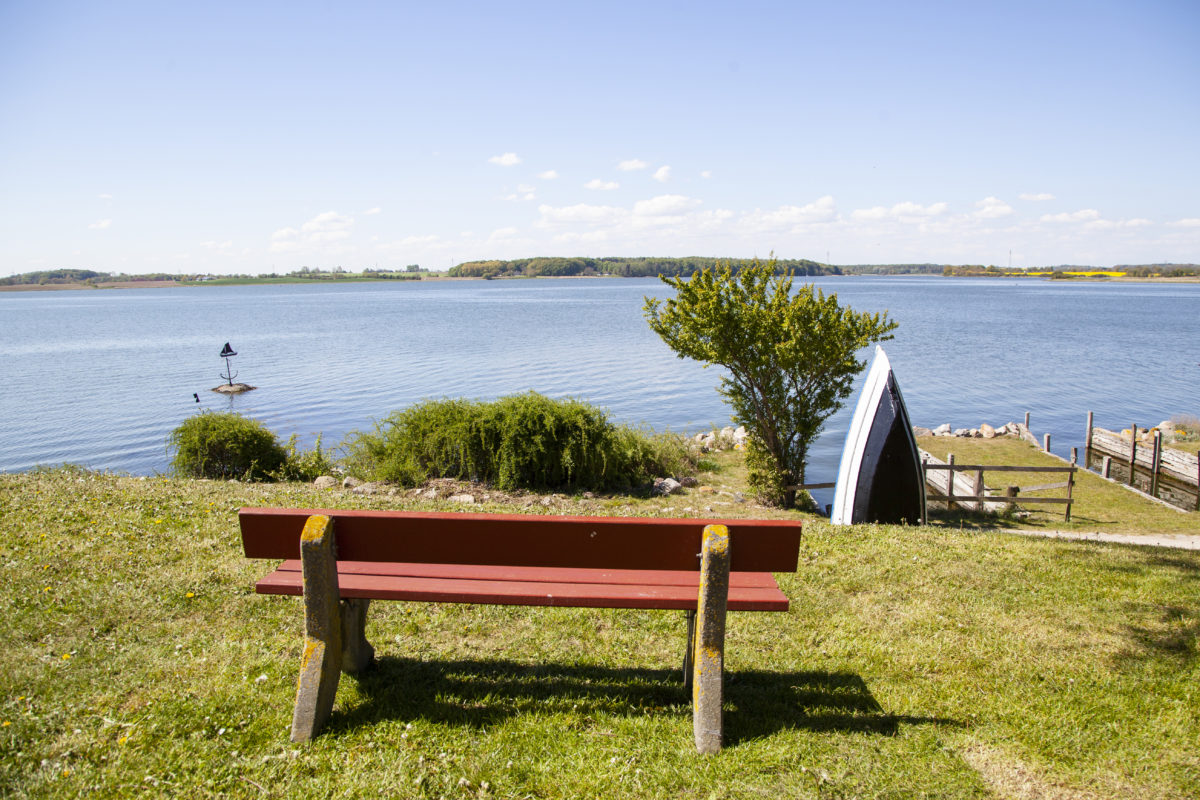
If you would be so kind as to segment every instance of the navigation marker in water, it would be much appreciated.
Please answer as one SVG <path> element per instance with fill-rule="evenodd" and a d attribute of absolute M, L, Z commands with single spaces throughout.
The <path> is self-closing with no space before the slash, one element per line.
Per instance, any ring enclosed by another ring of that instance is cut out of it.
<path fill-rule="evenodd" d="M 232 349 L 230 343 L 226 342 L 219 356 L 224 358 L 226 363 L 226 374 L 219 374 L 219 377 L 225 378 L 231 387 L 233 384 L 233 377 L 236 377 L 237 373 L 233 373 L 230 365 L 229 358 L 238 354 Z"/>
<path fill-rule="evenodd" d="M 225 379 L 227 383 L 217 387 L 214 387 L 213 391 L 228 394 L 236 394 L 257 388 L 243 383 L 234 383 L 233 378 L 237 377 L 237 373 L 233 372 L 230 365 L 229 358 L 237 355 L 237 352 L 233 350 L 229 342 L 226 342 L 219 356 L 225 359 L 226 366 L 226 370 L 224 374 L 219 373 L 219 377 Z"/>

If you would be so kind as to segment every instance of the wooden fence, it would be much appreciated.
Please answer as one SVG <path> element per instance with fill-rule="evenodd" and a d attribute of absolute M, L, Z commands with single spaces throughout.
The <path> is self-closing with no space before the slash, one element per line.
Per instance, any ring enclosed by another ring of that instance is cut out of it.
<path fill-rule="evenodd" d="M 956 464 L 952 454 L 945 463 L 925 451 L 920 451 L 928 501 L 946 503 L 948 511 L 957 506 L 970 510 L 1000 512 L 1019 504 L 1064 504 L 1065 520 L 1069 522 L 1071 517 L 1072 495 L 1077 467 L 1073 462 L 1068 466 L 1008 466 L 965 464 Z M 1008 486 L 1002 494 L 994 494 L 1000 490 L 990 489 L 985 485 L 984 476 L 986 472 L 1014 473 L 1066 473 L 1067 481 L 1024 487 Z M 1065 488 L 1066 497 L 1030 497 L 1021 493 Z"/>
<path fill-rule="evenodd" d="M 1093 423 L 1093 414 L 1089 411 L 1087 419 L 1087 434 L 1085 442 L 1085 463 L 1088 468 L 1098 471 L 1103 477 L 1123 483 L 1180 508 L 1200 510 L 1200 456 L 1163 446 L 1161 431 L 1155 430 L 1149 440 L 1139 440 L 1139 429 L 1135 424 L 1130 427 L 1131 436 L 1095 427 Z"/>

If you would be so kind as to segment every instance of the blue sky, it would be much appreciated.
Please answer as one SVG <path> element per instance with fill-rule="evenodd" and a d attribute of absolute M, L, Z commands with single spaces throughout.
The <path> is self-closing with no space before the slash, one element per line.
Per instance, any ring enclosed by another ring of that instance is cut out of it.
<path fill-rule="evenodd" d="M 8 2 L 0 7 L 0 275 L 60 267 L 136 272 L 269 272 L 308 267 L 444 267 L 468 259 L 544 255 L 777 256 L 851 263 L 939 262 L 1037 265 L 1200 262 L 1200 2 L 808 3 L 336 3 Z"/>

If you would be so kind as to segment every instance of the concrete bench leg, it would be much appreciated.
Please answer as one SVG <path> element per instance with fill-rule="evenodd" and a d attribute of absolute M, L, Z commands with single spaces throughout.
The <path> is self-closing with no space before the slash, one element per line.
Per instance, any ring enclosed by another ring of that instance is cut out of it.
<path fill-rule="evenodd" d="M 301 552 L 305 617 L 305 637 L 291 735 L 292 742 L 308 741 L 316 735 L 327 720 L 332 709 L 340 675 L 343 654 L 342 623 L 334 546 L 333 520 L 327 516 L 315 515 L 307 520 L 301 539 Z"/>
<path fill-rule="evenodd" d="M 688 609 L 685 613 L 686 623 L 686 641 L 683 668 L 683 679 L 685 691 L 690 692 L 692 688 L 693 670 L 693 659 L 695 643 L 696 612 Z"/>
<path fill-rule="evenodd" d="M 342 671 L 348 674 L 355 674 L 369 667 L 374 661 L 374 649 L 365 637 L 365 628 L 370 599 L 345 599 L 340 602 L 342 633 Z"/>
<path fill-rule="evenodd" d="M 728 529 L 721 525 L 709 525 L 704 530 L 697 617 L 698 627 L 693 658 L 693 677 L 692 681 L 694 738 L 698 754 L 710 754 L 719 752 L 722 746 L 723 730 L 723 667 L 725 628 L 729 581 L 730 559 Z"/>

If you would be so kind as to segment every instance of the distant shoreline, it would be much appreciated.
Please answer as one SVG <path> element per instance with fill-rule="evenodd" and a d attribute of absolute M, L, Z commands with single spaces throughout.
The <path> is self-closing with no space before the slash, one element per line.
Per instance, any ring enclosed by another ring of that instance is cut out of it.
<path fill-rule="evenodd" d="M 615 278 L 623 276 L 606 275 L 584 276 L 530 276 L 485 278 L 481 277 L 453 277 L 445 275 L 429 275 L 417 280 L 357 277 L 334 279 L 278 278 L 247 278 L 206 281 L 182 281 L 166 280 L 144 281 L 125 281 L 95 284 L 76 283 L 0 285 L 0 292 L 32 292 L 116 289 L 199 288 L 211 286 L 296 285 L 323 285 L 361 283 L 406 283 L 497 280 L 577 280 L 587 278 Z M 1138 277 L 1132 276 L 1093 277 L 1075 277 L 1055 280 L 1045 275 L 1027 276 L 1003 275 L 995 276 L 1013 280 L 1036 280 L 1060 283 L 1146 283 L 1189 284 L 1200 283 L 1200 276 L 1179 276 Z M 870 273 L 848 273 L 840 275 L 819 276 L 826 278 L 882 277 L 891 278 L 931 277 L 952 279 L 966 277 L 994 277 L 985 275 L 973 276 L 946 276 L 917 273 L 874 274 Z M 651 279 L 655 276 L 638 276 Z"/>

